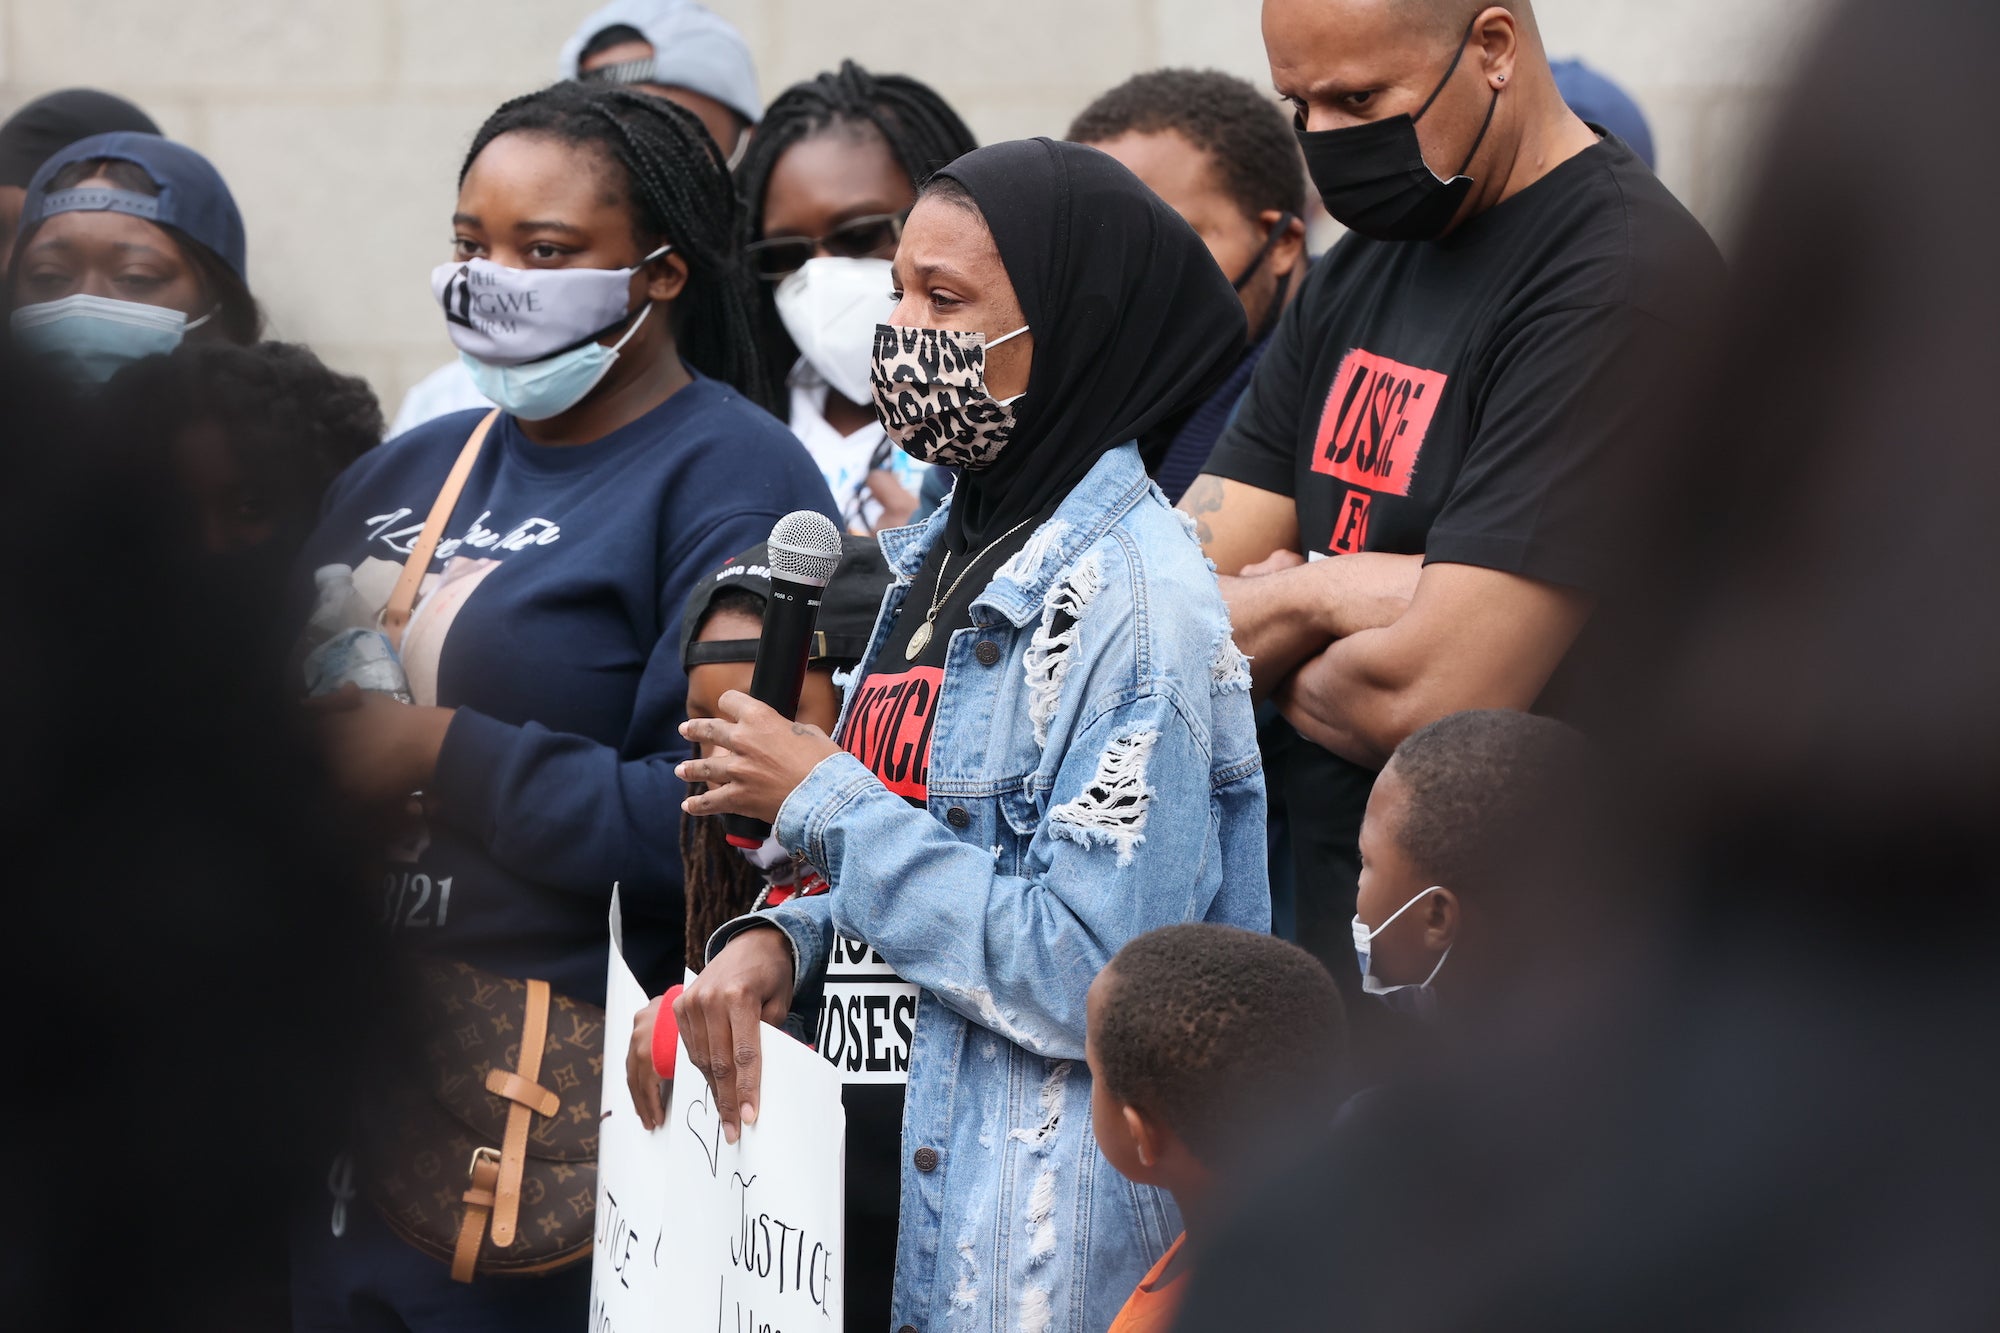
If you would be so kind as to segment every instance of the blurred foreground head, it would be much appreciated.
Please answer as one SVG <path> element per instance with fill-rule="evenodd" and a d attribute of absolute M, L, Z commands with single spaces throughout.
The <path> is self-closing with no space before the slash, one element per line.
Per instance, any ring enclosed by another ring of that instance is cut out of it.
<path fill-rule="evenodd" d="M 191 541 L 209 556 L 243 556 L 269 568 L 274 582 L 282 582 L 316 520 L 328 486 L 350 464 L 382 439 L 383 420 L 379 404 L 365 380 L 333 371 L 304 345 L 267 341 L 246 347 L 225 343 L 184 343 L 168 356 L 144 358 L 115 375 L 108 404 L 116 429 L 129 441 L 146 441 L 170 470 Z"/>
<path fill-rule="evenodd" d="M 1659 480 L 1640 617 L 1625 625 L 1621 734 L 1653 820 L 1670 842 L 1695 853 L 1678 886 L 1706 925 L 1785 915 L 1787 928 L 1877 954 L 1966 948 L 2000 905 L 1990 827 L 2000 787 L 2000 612 L 2000 469 L 1992 404 L 1981 392 L 2000 353 L 2000 258 L 1987 221 L 2000 201 L 1995 146 L 1978 132 L 1977 51 L 2000 34 L 2000 9 L 1946 0 L 1901 7 L 1842 5 L 1772 134 L 1740 240 L 1733 310 L 1708 373 L 1694 386 L 1671 472 Z M 1919 79 L 1938 93 L 1938 132 L 1912 138 L 1856 106 L 1842 90 L 1881 75 Z"/>
<path fill-rule="evenodd" d="M 1990 830 L 1999 758 L 2000 457 L 1982 387 L 2000 351 L 2000 255 L 1986 233 L 1999 189 L 1982 123 L 1985 54 L 2000 37 L 2000 9 L 1946 0 L 1885 7 L 1857 2 L 1839 7 L 1770 135 L 1739 244 L 1734 306 L 1706 371 L 1689 381 L 1666 467 L 1647 481 L 1658 500 L 1629 616 L 1606 626 L 1617 685 L 1595 730 L 1624 769 L 1631 841 L 1625 873 L 1595 889 L 1652 907 L 1648 957 L 1618 988 L 1572 982 L 1568 1002 L 1458 1058 L 1457 1069 L 1375 1093 L 1218 1247 L 1190 1293 L 1182 1329 L 1322 1329 L 1331 1293 L 1343 1329 L 1990 1328 L 2000 1156 L 1991 1141 L 2000 1077 L 1989 1050 L 2000 999 L 1988 953 L 1999 898 Z M 1852 94 L 1885 81 L 1930 89 L 1932 132 L 1914 136 Z"/>

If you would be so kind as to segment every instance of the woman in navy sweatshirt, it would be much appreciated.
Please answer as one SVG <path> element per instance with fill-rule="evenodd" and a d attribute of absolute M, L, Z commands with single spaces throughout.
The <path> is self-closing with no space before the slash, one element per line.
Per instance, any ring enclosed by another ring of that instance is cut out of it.
<path fill-rule="evenodd" d="M 679 616 L 693 586 L 798 508 L 835 513 L 820 472 L 793 436 L 740 390 L 758 382 L 738 204 L 722 157 L 696 119 L 669 101 L 567 83 L 504 104 L 477 134 L 461 175 L 451 260 L 432 276 L 452 336 L 480 388 L 501 407 L 446 525 L 401 644 L 415 706 L 377 692 L 340 696 L 322 721 L 336 776 L 356 799 L 397 811 L 421 791 L 423 817 L 387 856 L 380 914 L 413 947 L 602 1004 L 611 886 L 621 884 L 627 957 L 651 991 L 679 978 L 684 910 L 677 840 L 686 680 L 679 658 Z M 588 1264 L 539 1280 L 451 1282 L 444 1267 L 395 1239 L 365 1205 L 341 1210 L 348 1235 L 335 1239 L 321 1210 L 294 1277 L 299 1328 L 344 1328 L 376 1318 L 411 1328 L 553 1328 L 586 1318 Z M 351 615 L 382 607 L 454 462 L 483 413 L 446 415 L 370 452 L 336 481 L 305 557 L 325 590 L 345 591 L 335 565 L 352 569 Z"/>

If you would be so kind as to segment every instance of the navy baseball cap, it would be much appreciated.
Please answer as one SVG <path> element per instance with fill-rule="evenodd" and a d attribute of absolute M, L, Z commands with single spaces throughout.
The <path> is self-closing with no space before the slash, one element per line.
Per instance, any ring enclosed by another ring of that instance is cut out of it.
<path fill-rule="evenodd" d="M 197 151 L 157 135 L 134 132 L 112 132 L 79 140 L 51 156 L 35 173 L 22 212 L 19 235 L 22 243 L 48 217 L 70 211 L 108 211 L 124 213 L 174 228 L 213 253 L 247 285 L 245 233 L 241 215 L 227 186 L 212 164 Z M 98 184 L 49 192 L 48 183 L 67 165 L 101 159 L 129 162 L 144 171 L 159 190 L 156 196 Z"/>
<path fill-rule="evenodd" d="M 808 660 L 822 666 L 852 666 L 865 652 L 892 575 L 876 539 L 848 534 L 842 536 L 842 554 L 823 595 Z M 755 662 L 758 639 L 694 642 L 694 637 L 714 597 L 728 587 L 739 587 L 767 599 L 771 589 L 767 544 L 759 543 L 696 585 L 684 609 L 681 637 L 683 667 L 722 662 Z"/>
<path fill-rule="evenodd" d="M 1654 144 L 1647 120 L 1637 103 L 1624 89 L 1607 77 L 1579 60 L 1551 61 L 1551 67 L 1558 90 L 1571 110 L 1581 119 L 1618 137 L 1650 168 L 1657 169 Z"/>

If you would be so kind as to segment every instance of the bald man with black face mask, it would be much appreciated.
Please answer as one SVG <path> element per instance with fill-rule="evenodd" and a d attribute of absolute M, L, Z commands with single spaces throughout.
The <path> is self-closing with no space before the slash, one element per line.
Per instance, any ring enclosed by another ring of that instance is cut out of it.
<path fill-rule="evenodd" d="M 1351 989 L 1358 983 L 1351 944 L 1360 821 L 1375 774 L 1404 736 L 1467 707 L 1564 711 L 1565 659 L 1614 579 L 1644 432 L 1719 289 L 1722 263 L 1708 236 L 1624 143 L 1575 117 L 1558 93 L 1528 0 L 1264 0 L 1263 28 L 1274 84 L 1290 104 L 1310 177 L 1332 216 L 1349 228 L 1285 314 L 1232 425 L 1182 503 L 1222 576 L 1239 646 L 1252 657 L 1258 693 L 1276 700 L 1292 728 L 1265 757 L 1293 815 L 1300 936 Z"/>

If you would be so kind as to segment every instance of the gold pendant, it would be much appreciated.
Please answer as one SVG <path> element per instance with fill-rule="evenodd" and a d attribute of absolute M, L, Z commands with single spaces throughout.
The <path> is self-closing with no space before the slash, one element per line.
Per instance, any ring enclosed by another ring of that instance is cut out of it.
<path fill-rule="evenodd" d="M 906 660 L 913 661 L 920 657 L 931 640 L 933 634 L 931 621 L 927 618 L 913 633 L 906 649 Z"/>

